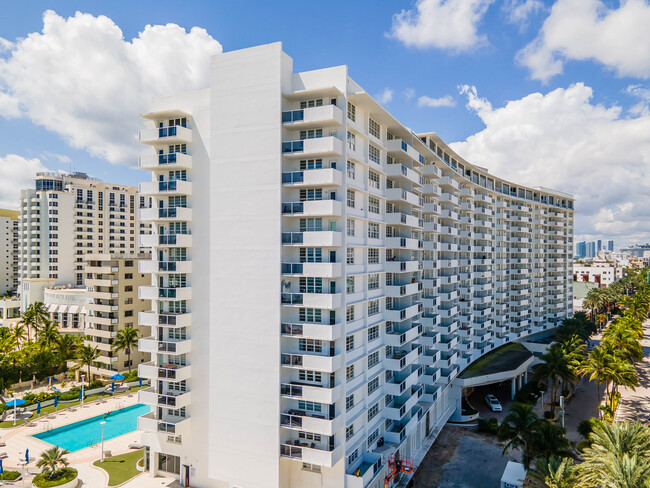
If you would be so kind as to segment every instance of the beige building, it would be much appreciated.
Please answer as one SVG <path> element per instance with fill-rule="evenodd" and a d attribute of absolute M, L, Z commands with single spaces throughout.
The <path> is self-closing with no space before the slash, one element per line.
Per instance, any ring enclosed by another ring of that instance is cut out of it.
<path fill-rule="evenodd" d="M 34 188 L 21 190 L 20 203 L 19 277 L 21 281 L 32 278 L 52 278 L 55 285 L 66 285 L 70 283 L 79 286 L 84 284 L 84 261 L 88 253 L 134 253 L 138 251 L 137 235 L 142 232 L 149 232 L 149 225 L 140 225 L 136 209 L 148 206 L 149 200 L 138 196 L 136 187 L 102 182 L 83 173 L 64 174 L 56 173 L 37 173 Z"/>
<path fill-rule="evenodd" d="M 80 335 L 84 334 L 85 324 L 86 306 L 89 299 L 87 290 L 85 286 L 79 287 L 74 287 L 70 285 L 64 286 L 55 286 L 44 290 L 43 302 L 50 315 L 50 319 L 59 325 L 59 331 L 62 333 L 75 333 Z"/>
<path fill-rule="evenodd" d="M 102 353 L 91 370 L 92 374 L 108 378 L 117 372 L 126 371 L 129 366 L 126 351 L 115 352 L 111 349 L 118 330 L 129 327 L 137 328 L 139 337 L 147 337 L 150 333 L 150 327 L 138 326 L 138 313 L 151 309 L 151 301 L 138 298 L 138 287 L 151 284 L 151 274 L 138 273 L 138 261 L 151 259 L 148 254 L 124 254 L 95 253 L 86 255 L 85 279 L 88 290 L 88 299 L 85 330 L 86 336 L 85 345 L 96 346 Z M 131 350 L 131 369 L 137 368 L 138 364 L 150 360 L 150 354 Z"/>
<path fill-rule="evenodd" d="M 14 324 L 20 320 L 20 301 L 14 297 L 15 298 L 0 299 L 0 327 L 13 327 Z"/>
<path fill-rule="evenodd" d="M 12 293 L 16 291 L 18 286 L 18 240 L 19 218 L 19 211 L 4 209 L 0 209 L 0 296 L 4 296 Z"/>

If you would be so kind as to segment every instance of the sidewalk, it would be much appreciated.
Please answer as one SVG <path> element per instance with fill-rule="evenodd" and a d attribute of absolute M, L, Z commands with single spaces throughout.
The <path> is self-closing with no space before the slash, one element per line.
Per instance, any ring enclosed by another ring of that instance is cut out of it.
<path fill-rule="evenodd" d="M 630 388 L 622 387 L 619 390 L 621 394 L 621 399 L 615 415 L 615 420 L 620 421 L 626 420 L 647 422 L 650 421 L 650 320 L 646 320 L 643 325 L 644 332 L 644 336 L 641 342 L 643 348 L 644 356 L 643 360 L 638 362 L 636 366 L 640 385 L 635 391 Z"/>

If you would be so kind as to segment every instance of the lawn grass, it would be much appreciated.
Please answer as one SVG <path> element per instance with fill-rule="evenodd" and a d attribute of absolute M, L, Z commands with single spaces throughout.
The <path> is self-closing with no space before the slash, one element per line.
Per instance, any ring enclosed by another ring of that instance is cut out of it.
<path fill-rule="evenodd" d="M 94 462 L 93 465 L 102 469 L 107 472 L 109 479 L 108 486 L 116 486 L 121 484 L 141 473 L 136 466 L 139 460 L 142 459 L 144 450 L 139 450 L 112 457 L 105 458 L 103 463 L 99 460 Z"/>
<path fill-rule="evenodd" d="M 68 408 L 80 405 L 79 401 L 68 403 L 60 403 L 57 409 L 52 405 L 41 408 L 41 414 L 36 417 L 36 411 L 33 411 L 33 415 L 26 421 L 32 421 L 57 411 L 62 411 Z M 114 395 L 108 393 L 96 393 L 85 397 L 84 403 L 88 403 L 99 399 L 103 397 L 110 397 Z M 0 428 L 10 428 L 14 427 L 13 421 L 0 422 Z M 114 394 L 117 396 L 136 391 L 141 388 L 138 386 L 133 386 L 127 391 Z M 17 427 L 23 424 L 25 420 L 17 420 L 15 426 Z M 9 409 L 7 413 L 11 413 L 14 409 Z M 148 385 L 143 384 L 143 388 L 148 388 Z"/>

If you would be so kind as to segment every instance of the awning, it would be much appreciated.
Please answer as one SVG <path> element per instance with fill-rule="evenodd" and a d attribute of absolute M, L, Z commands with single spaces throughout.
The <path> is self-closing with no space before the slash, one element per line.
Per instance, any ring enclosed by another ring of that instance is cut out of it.
<path fill-rule="evenodd" d="M 76 314 L 79 313 L 80 307 L 81 306 L 77 306 L 71 305 L 70 307 L 69 305 L 68 313 L 72 314 Z"/>
<path fill-rule="evenodd" d="M 58 305 L 54 304 L 49 304 L 47 307 L 48 312 L 52 313 L 55 312 L 58 307 Z"/>
<path fill-rule="evenodd" d="M 67 305 L 61 305 L 57 308 L 57 312 L 60 313 L 67 313 L 68 307 Z"/>

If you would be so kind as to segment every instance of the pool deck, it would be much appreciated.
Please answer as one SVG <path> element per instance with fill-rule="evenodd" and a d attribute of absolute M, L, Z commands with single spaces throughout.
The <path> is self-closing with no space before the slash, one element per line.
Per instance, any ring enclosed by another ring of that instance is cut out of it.
<path fill-rule="evenodd" d="M 75 411 L 61 410 L 57 413 L 31 420 L 35 425 L 30 427 L 25 425 L 9 429 L 0 429 L 0 440 L 6 444 L 0 451 L 7 453 L 8 457 L 2 461 L 4 469 L 22 471 L 18 462 L 27 447 L 30 454 L 29 473 L 37 473 L 36 462 L 42 452 L 52 447 L 52 445 L 32 436 L 36 434 L 133 405 L 137 403 L 137 392 L 115 397 L 107 398 L 102 402 L 95 401 L 81 406 L 74 407 Z M 92 466 L 92 463 L 101 457 L 101 444 L 92 447 L 88 447 L 67 455 L 70 465 L 79 470 L 80 477 L 85 485 L 95 487 L 107 487 L 108 478 L 104 472 Z M 116 455 L 131 451 L 129 444 L 140 442 L 140 431 L 135 431 L 104 441 L 104 450 Z M 159 477 L 152 478 L 145 474 L 138 476 L 123 486 L 124 488 L 138 487 L 146 488 L 167 486 L 171 479 Z M 27 480 L 31 479 L 30 475 Z"/>

